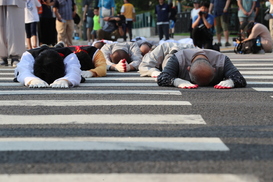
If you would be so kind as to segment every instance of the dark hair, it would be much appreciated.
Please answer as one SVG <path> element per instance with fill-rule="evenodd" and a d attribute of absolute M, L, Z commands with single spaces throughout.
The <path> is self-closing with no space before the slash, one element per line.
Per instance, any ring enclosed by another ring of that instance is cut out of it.
<path fill-rule="evenodd" d="M 147 42 L 144 42 L 140 44 L 139 47 L 143 45 L 146 45 L 150 48 L 154 47 L 153 46 L 151 43 Z"/>
<path fill-rule="evenodd" d="M 97 9 L 95 10 L 99 10 L 99 7 L 95 7 L 94 10 Z"/>
<path fill-rule="evenodd" d="M 127 63 L 130 63 L 131 61 L 131 59 L 129 55 L 126 51 L 122 50 L 117 50 L 113 52 L 111 57 L 111 61 L 116 64 L 118 64 L 121 59 L 126 59 Z"/>
<path fill-rule="evenodd" d="M 93 69 L 95 68 L 93 63 L 92 60 L 92 59 L 89 55 L 89 54 L 83 51 L 79 51 L 81 52 L 77 52 L 76 55 L 78 58 L 80 62 L 81 68 L 81 70 L 88 70 Z"/>
<path fill-rule="evenodd" d="M 47 49 L 43 51 L 35 58 L 34 69 L 34 75 L 40 78 L 49 84 L 53 83 L 56 79 L 63 77 L 65 74 L 65 66 L 63 61 L 64 59 L 58 52 L 52 49 Z"/>
<path fill-rule="evenodd" d="M 96 49 L 101 49 L 104 45 L 106 43 L 99 41 L 101 42 L 96 42 L 94 45 L 94 47 L 98 48 Z"/>
<path fill-rule="evenodd" d="M 202 2 L 200 5 L 200 7 L 205 6 L 207 8 L 209 8 L 209 3 L 205 2 Z"/>

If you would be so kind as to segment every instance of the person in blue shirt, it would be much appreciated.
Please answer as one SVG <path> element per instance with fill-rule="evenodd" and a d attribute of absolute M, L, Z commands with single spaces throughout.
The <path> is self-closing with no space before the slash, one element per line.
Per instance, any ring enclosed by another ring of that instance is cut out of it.
<path fill-rule="evenodd" d="M 200 10 L 198 14 L 198 15 L 195 16 L 192 21 L 192 27 L 193 29 L 192 33 L 192 37 L 194 45 L 200 48 L 211 49 L 213 48 L 212 44 L 213 40 L 213 31 L 214 19 L 213 15 L 212 15 L 208 13 L 209 7 L 209 3 L 208 3 L 205 2 L 200 5 Z"/>
<path fill-rule="evenodd" d="M 99 0 L 98 6 L 99 8 L 100 14 L 99 12 L 100 16 L 100 23 L 101 27 L 103 27 L 105 23 L 104 18 L 105 17 L 114 16 L 116 4 L 115 6 L 115 0 Z"/>
<path fill-rule="evenodd" d="M 170 10 L 169 5 L 164 2 L 164 0 L 159 0 L 159 4 L 155 6 L 155 13 L 157 16 L 157 25 L 159 37 L 160 41 L 161 40 L 163 39 L 163 35 L 165 35 L 165 40 L 168 40 L 169 38 L 169 14 Z"/>

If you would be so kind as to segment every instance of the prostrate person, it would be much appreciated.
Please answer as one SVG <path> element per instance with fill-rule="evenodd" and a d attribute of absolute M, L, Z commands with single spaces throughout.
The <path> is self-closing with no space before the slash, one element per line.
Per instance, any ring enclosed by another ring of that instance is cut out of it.
<path fill-rule="evenodd" d="M 256 39 L 256 43 L 258 38 L 261 44 L 262 50 L 266 53 L 271 53 L 273 48 L 273 41 L 271 37 L 270 33 L 267 27 L 260 23 L 252 22 L 248 23 L 243 23 L 241 27 L 247 34 L 247 38 L 242 41 L 245 42 L 252 39 Z"/>
<path fill-rule="evenodd" d="M 148 53 L 143 57 L 142 61 L 139 66 L 139 70 L 140 76 L 148 76 L 156 78 L 159 75 L 166 64 L 166 63 L 164 60 L 167 58 L 169 54 L 176 52 L 181 49 L 195 48 L 194 47 L 192 44 L 187 44 L 173 43 L 169 42 L 169 43 L 160 44 L 160 45 L 155 48 L 155 49 Z"/>
<path fill-rule="evenodd" d="M 42 46 L 42 47 L 30 50 L 23 53 L 21 60 L 17 65 L 17 67 L 15 70 L 15 80 L 31 88 L 42 88 L 46 87 L 59 88 L 69 88 L 69 86 L 79 86 L 82 79 L 81 74 L 80 64 L 78 59 L 76 55 L 68 48 L 50 48 L 47 46 Z"/>
<path fill-rule="evenodd" d="M 105 58 L 103 54 L 100 50 L 95 47 L 91 46 L 72 46 L 68 48 L 74 52 L 77 56 L 80 62 L 82 73 L 81 71 L 81 75 L 85 78 L 95 77 L 99 77 L 106 76 L 106 62 Z"/>
<path fill-rule="evenodd" d="M 229 89 L 235 87 L 245 87 L 247 84 L 245 79 L 237 69 L 232 63 L 228 57 L 223 54 L 213 50 L 203 49 L 182 49 L 177 52 L 168 58 L 169 59 L 161 74 L 157 78 L 157 82 L 159 86 L 174 86 L 179 88 L 188 89 L 193 89 L 199 86 L 213 86 L 217 89 Z"/>
<path fill-rule="evenodd" d="M 106 59 L 107 66 L 107 70 L 117 71 L 121 72 L 125 72 L 138 70 L 139 65 L 142 59 L 142 57 L 139 46 L 135 43 L 130 43 L 124 42 L 126 43 L 106 44 L 104 45 L 101 50 L 103 53 Z M 126 61 L 123 60 L 126 59 Z"/>

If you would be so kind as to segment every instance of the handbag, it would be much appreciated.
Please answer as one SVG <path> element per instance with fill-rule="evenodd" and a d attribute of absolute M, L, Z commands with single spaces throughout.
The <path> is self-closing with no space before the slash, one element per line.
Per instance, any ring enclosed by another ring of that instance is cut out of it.
<path fill-rule="evenodd" d="M 271 12 L 270 14 L 270 10 L 268 8 L 265 12 L 264 20 L 268 21 L 269 19 L 273 18 Z"/>

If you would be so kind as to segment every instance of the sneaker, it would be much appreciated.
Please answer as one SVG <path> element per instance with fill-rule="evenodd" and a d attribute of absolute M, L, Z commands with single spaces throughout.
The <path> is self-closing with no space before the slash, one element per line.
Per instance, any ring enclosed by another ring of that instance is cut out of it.
<path fill-rule="evenodd" d="M 88 42 L 88 46 L 92 46 L 92 42 Z"/>
<path fill-rule="evenodd" d="M 2 61 L 0 63 L 1 66 L 8 66 L 8 62 L 7 58 L 2 58 Z"/>
<path fill-rule="evenodd" d="M 219 44 L 217 45 L 221 47 L 222 46 L 221 42 L 216 43 Z"/>
<path fill-rule="evenodd" d="M 231 46 L 232 45 L 228 42 L 226 42 L 225 45 L 225 47 Z"/>
<path fill-rule="evenodd" d="M 60 41 L 53 47 L 57 48 L 61 48 L 65 47 L 65 45 L 63 41 Z"/>
<path fill-rule="evenodd" d="M 11 62 L 11 66 L 13 67 L 17 67 L 17 65 L 19 62 L 19 60 L 17 59 L 12 59 Z"/>

